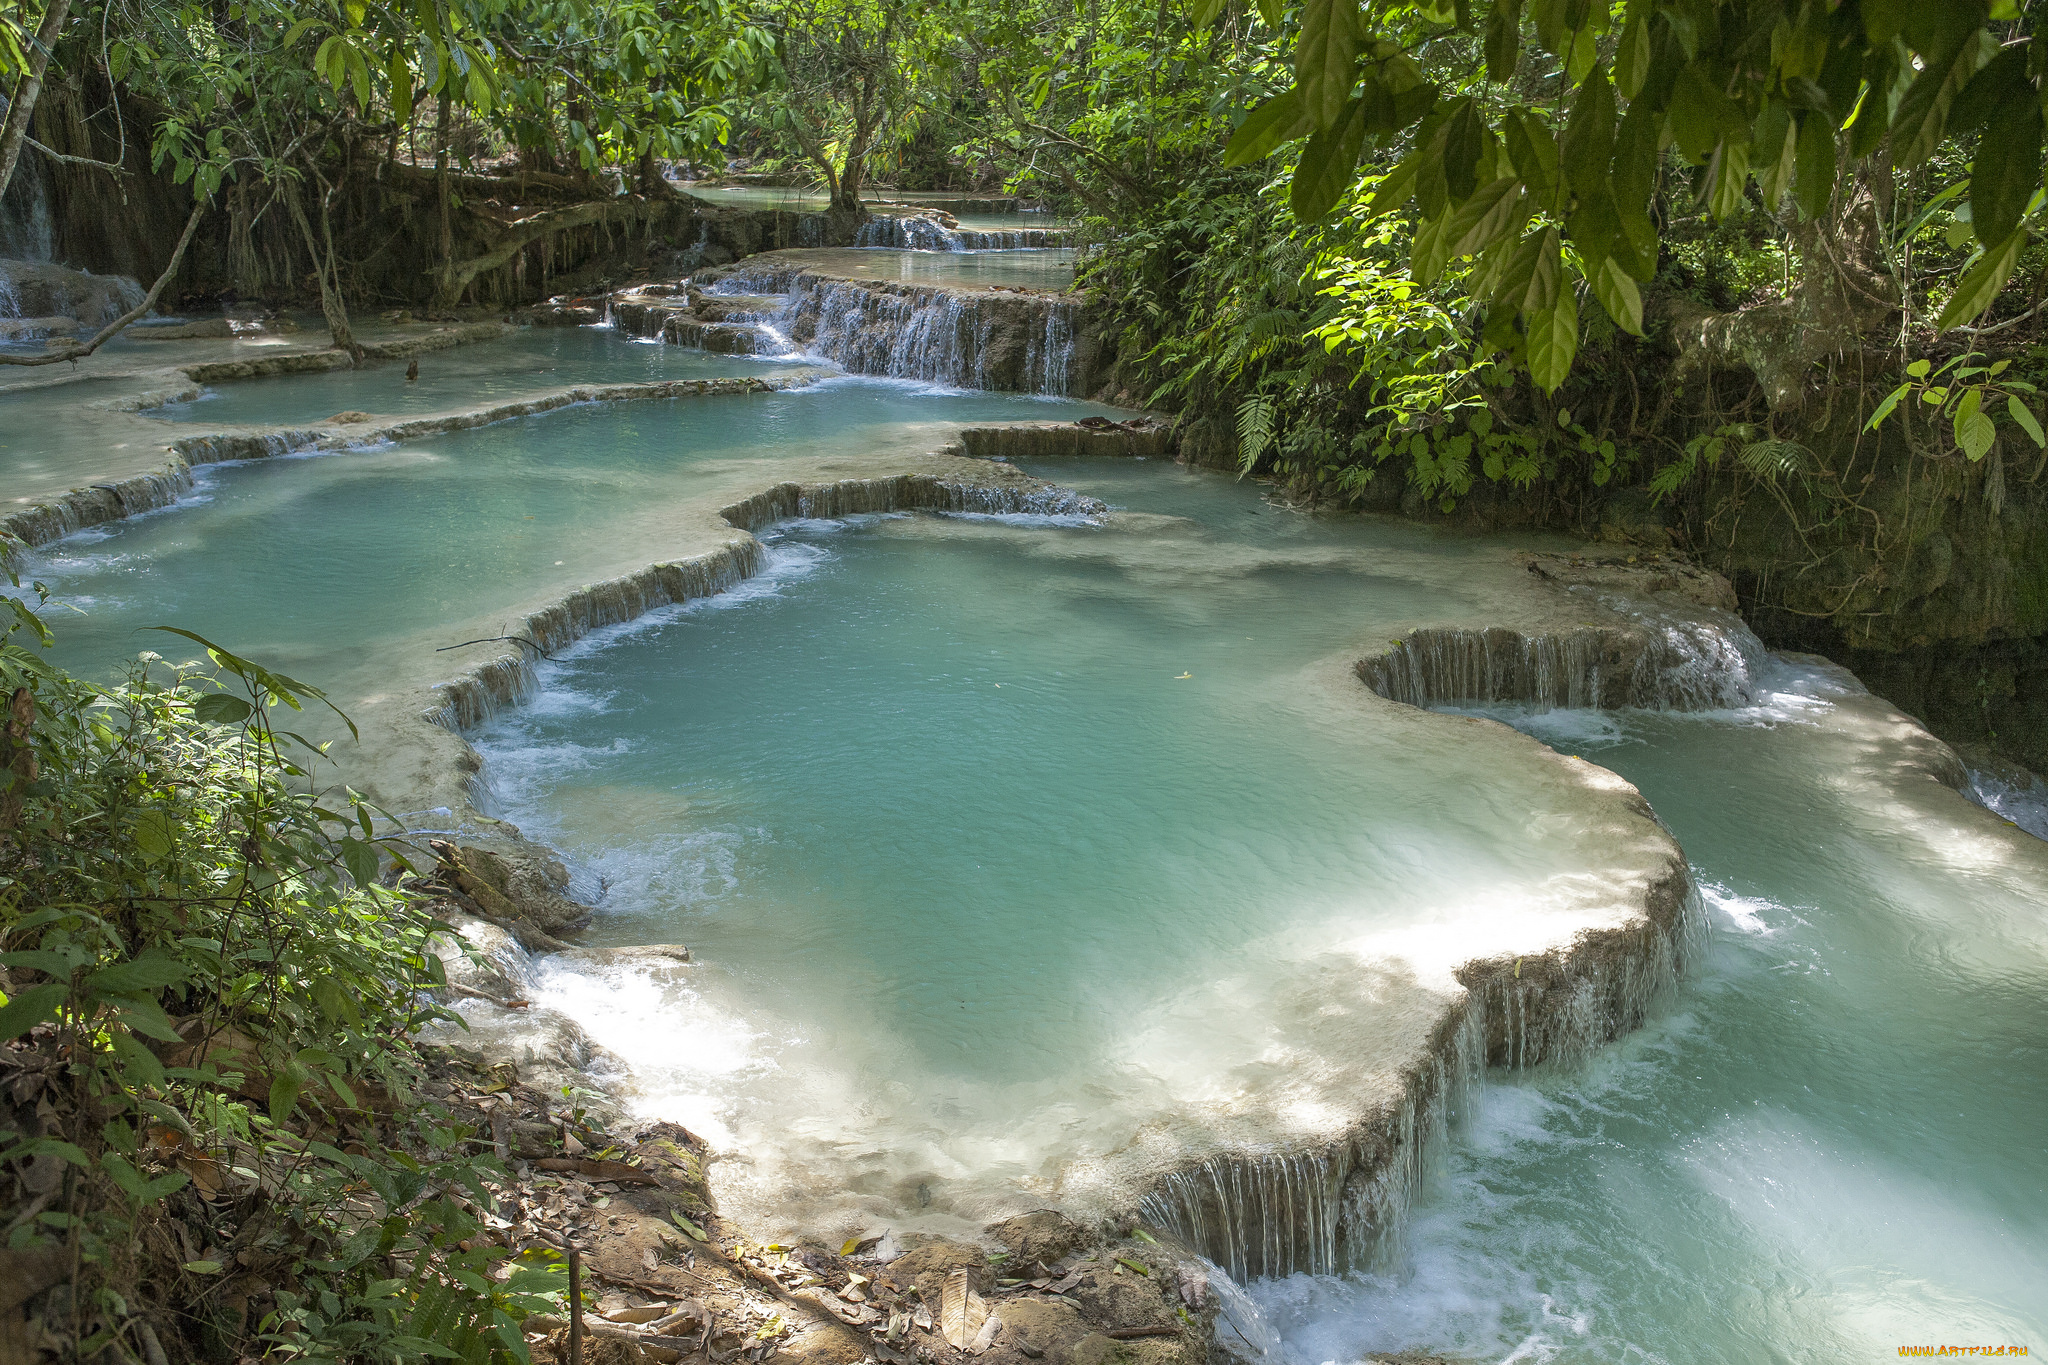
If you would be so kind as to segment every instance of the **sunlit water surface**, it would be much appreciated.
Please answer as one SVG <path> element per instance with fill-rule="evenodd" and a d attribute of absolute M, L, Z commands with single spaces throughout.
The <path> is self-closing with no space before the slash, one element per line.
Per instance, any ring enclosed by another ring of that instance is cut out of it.
<path fill-rule="evenodd" d="M 1836 710 L 1840 689 L 1828 675 L 1781 664 L 1770 701 L 1749 711 L 1708 716 L 1557 714 L 1508 717 L 1555 746 L 1611 767 L 1637 784 L 1682 840 L 1708 897 L 1715 943 L 1674 1014 L 1610 1049 L 1590 1068 L 1489 1086 L 1436 1194 L 1417 1213 L 1400 1267 L 1351 1282 L 1299 1278 L 1257 1287 L 1298 1365 L 1355 1361 L 1368 1350 L 1435 1347 L 1478 1361 L 1737 1363 L 1877 1361 L 1905 1345 L 2048 1345 L 2048 888 L 2039 844 L 2009 839 L 1959 802 L 1949 818 L 1902 807 L 1867 770 L 1885 751 Z"/>
<path fill-rule="evenodd" d="M 50 584 L 59 604 L 50 614 L 64 661 L 99 674 L 144 648 L 185 657 L 146 626 L 181 625 L 343 695 L 367 696 L 391 670 L 377 649 L 404 638 L 435 646 L 516 627 L 515 611 L 533 608 L 596 576 L 627 573 L 674 554 L 674 508 L 711 478 L 801 450 L 923 452 L 945 443 L 957 422 L 1031 420 L 1112 411 L 1091 405 L 1008 394 L 944 391 L 899 381 L 839 378 L 785 393 L 589 405 L 399 444 L 198 468 L 195 494 L 167 509 L 73 535 L 28 557 L 23 576 Z M 453 654 L 441 672 L 456 673 L 466 655 Z"/>
<path fill-rule="evenodd" d="M 311 374 L 225 381 L 210 387 L 200 399 L 154 409 L 151 414 L 175 421 L 216 425 L 284 425 L 317 422 L 341 412 L 358 411 L 394 416 L 486 406 L 576 385 L 609 385 L 785 373 L 789 364 L 749 357 L 730 357 L 632 339 L 608 327 L 524 327 L 508 338 L 419 355 L 419 379 L 407 380 L 407 359 L 369 361 L 356 368 Z"/>
<path fill-rule="evenodd" d="M 971 1225 L 1007 1200 L 1071 1196 L 1073 1174 L 1154 1124 L 1173 1130 L 1208 1103 L 1271 1101 L 1261 1068 L 1318 1070 L 1317 1047 L 1348 1046 L 1341 1018 L 1403 1007 L 1359 998 L 1370 947 L 1334 969 L 1325 954 L 1412 926 L 1458 924 L 1477 936 L 1546 913 L 1598 851 L 1537 781 L 1535 758 L 1467 744 L 1459 726 L 1332 702 L 1314 665 L 1421 616 L 1480 616 L 1496 547 L 1388 521 L 1314 518 L 1265 504 L 1252 486 L 1159 464 L 1088 461 L 1038 468 L 1129 510 L 1099 525 L 1067 519 L 915 516 L 788 524 L 775 539 L 772 572 L 731 597 L 648 621 L 547 669 L 544 694 L 482 735 L 487 772 L 506 815 L 565 852 L 600 912 L 590 935 L 599 943 L 687 942 L 698 963 L 679 975 L 545 962 L 535 998 L 568 1011 L 632 1065 L 636 1105 L 693 1124 L 747 1157 L 719 1163 L 720 1196 L 741 1216 L 822 1233 L 847 1220 L 956 1215 Z M 1338 970 L 1331 994 L 1306 1001 L 1303 980 Z"/>

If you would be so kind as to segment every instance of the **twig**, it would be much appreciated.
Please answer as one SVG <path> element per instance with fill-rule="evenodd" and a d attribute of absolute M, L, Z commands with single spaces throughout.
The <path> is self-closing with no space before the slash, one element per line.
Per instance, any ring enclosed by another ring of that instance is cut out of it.
<path fill-rule="evenodd" d="M 585 1328 L 583 1319 L 581 1250 L 572 1243 L 568 1249 L 568 1262 L 570 1309 L 570 1324 L 568 1346 L 568 1365 L 583 1365 L 583 1341 Z"/>
<path fill-rule="evenodd" d="M 484 637 L 449 646 L 437 648 L 434 652 L 447 652 L 480 643 L 499 642 L 515 642 L 524 644 L 534 649 L 539 657 L 551 660 L 551 655 L 536 642 L 526 636 L 508 635 L 492 637 Z"/>
<path fill-rule="evenodd" d="M 112 162 L 58 152 L 31 137 L 25 137 L 24 142 L 45 157 L 58 162 L 100 168 L 117 175 L 132 174 L 125 166 Z"/>
<path fill-rule="evenodd" d="M 1182 1334 L 1182 1328 L 1175 1326 L 1158 1326 L 1117 1329 L 1107 1330 L 1104 1335 L 1114 1340 L 1128 1340 L 1153 1337 L 1178 1336 Z"/>

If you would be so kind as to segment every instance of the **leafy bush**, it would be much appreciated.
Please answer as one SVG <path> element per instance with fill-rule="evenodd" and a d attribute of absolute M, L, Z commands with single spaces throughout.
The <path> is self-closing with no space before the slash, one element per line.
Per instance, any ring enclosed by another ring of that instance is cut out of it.
<path fill-rule="evenodd" d="M 503 1170 L 471 1133 L 413 1094 L 423 1066 L 413 1031 L 442 1013 L 424 992 L 443 981 L 427 939 L 438 926 L 414 895 L 381 886 L 373 811 L 355 791 L 322 792 L 314 778 L 324 752 L 283 727 L 292 713 L 326 702 L 317 690 L 197 638 L 211 665 L 172 667 L 145 653 L 121 682 L 107 687 L 65 674 L 44 657 L 50 634 L 31 605 L 11 597 L 12 622 L 0 640 L 0 694 L 9 698 L 0 762 L 0 1161 L 13 1180 L 7 1247 L 17 1266 L 44 1267 L 43 1329 L 79 1358 L 116 1346 L 133 1356 L 188 1359 L 264 1354 L 304 1360 L 527 1359 L 518 1321 L 560 1293 L 562 1276 L 544 1263 L 504 1270 L 505 1251 L 484 1244 L 480 1217 Z"/>

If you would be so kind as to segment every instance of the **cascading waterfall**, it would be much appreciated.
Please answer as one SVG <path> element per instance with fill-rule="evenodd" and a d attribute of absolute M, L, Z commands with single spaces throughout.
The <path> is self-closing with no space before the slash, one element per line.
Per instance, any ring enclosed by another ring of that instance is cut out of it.
<path fill-rule="evenodd" d="M 718 294 L 784 294 L 788 300 L 772 327 L 810 353 L 838 364 L 854 373 L 912 379 L 958 387 L 1012 390 L 1062 396 L 1073 389 L 1075 302 L 1064 298 L 1005 292 L 984 295 L 927 287 L 889 287 L 806 274 L 770 270 L 730 274 L 711 291 Z"/>
<path fill-rule="evenodd" d="M 1031 228 L 992 231 L 949 227 L 926 215 L 885 215 L 872 218 L 861 225 L 854 243 L 856 247 L 951 252 L 1058 248 L 1071 245 L 1071 234 L 1059 229 Z"/>
<path fill-rule="evenodd" d="M 1398 1261 L 1409 1210 L 1445 1157 L 1452 1126 L 1475 1098 L 1489 1065 L 1517 1071 L 1545 1064 L 1574 1064 L 1643 1021 L 1675 993 L 1681 973 L 1706 947 L 1707 923 L 1701 895 L 1688 884 L 1667 922 L 1639 929 L 1651 942 L 1608 952 L 1588 950 L 1561 964 L 1549 959 L 1468 968 L 1466 1005 L 1423 1073 L 1409 1078 L 1403 1100 L 1365 1122 L 1345 1138 L 1313 1151 L 1211 1158 L 1164 1175 L 1141 1202 L 1143 1215 L 1222 1267 L 1237 1281 L 1304 1273 L 1326 1275 L 1381 1269 Z"/>
<path fill-rule="evenodd" d="M 1420 629 L 1386 652 L 1360 662 L 1356 671 L 1369 688 L 1385 697 L 1419 707 L 1476 702 L 1516 702 L 1554 708 L 1628 708 L 1704 710 L 1743 706 L 1752 701 L 1765 648 L 1740 622 L 1662 616 L 1631 608 L 1626 625 L 1585 627 L 1533 635 L 1505 629 Z"/>

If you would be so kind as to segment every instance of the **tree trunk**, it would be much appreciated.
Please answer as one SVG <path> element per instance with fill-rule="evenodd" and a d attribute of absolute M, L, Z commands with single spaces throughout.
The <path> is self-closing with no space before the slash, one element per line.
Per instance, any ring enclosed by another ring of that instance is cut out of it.
<path fill-rule="evenodd" d="M 451 122 L 451 94 L 445 77 L 438 97 L 436 174 L 438 183 L 439 246 L 443 271 L 449 268 L 453 261 L 451 188 L 449 178 Z"/>
<path fill-rule="evenodd" d="M 0 126 L 0 194 L 4 194 L 11 180 L 27 136 L 30 120 L 40 94 L 50 55 L 68 15 L 70 0 L 50 0 L 29 56 L 29 67 L 17 81 L 8 109 L 4 126 Z"/>
<path fill-rule="evenodd" d="M 354 339 L 345 303 L 340 294 L 329 216 L 324 192 L 320 196 L 321 232 L 317 239 L 298 193 L 288 188 L 283 197 L 313 260 L 323 314 L 331 334 L 334 348 L 342 350 L 359 362 L 365 352 Z"/>

